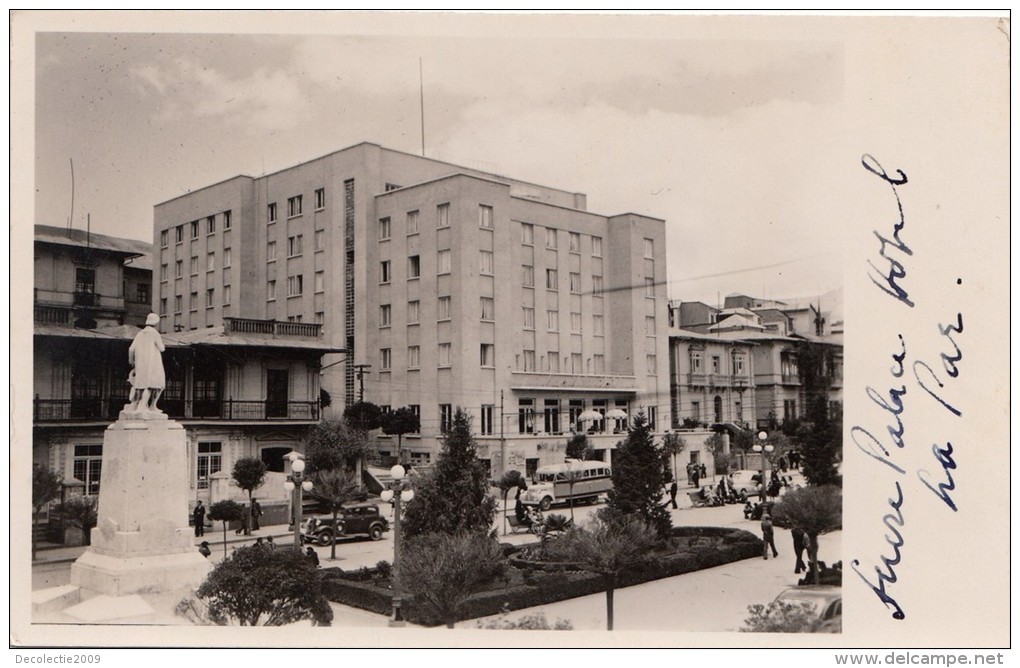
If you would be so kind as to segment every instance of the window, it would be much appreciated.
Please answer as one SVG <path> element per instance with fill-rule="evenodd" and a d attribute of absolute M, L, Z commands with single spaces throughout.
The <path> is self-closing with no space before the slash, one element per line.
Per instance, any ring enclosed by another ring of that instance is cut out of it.
<path fill-rule="evenodd" d="M 189 309 L 192 313 L 198 310 L 198 295 L 197 291 L 193 291 L 190 294 L 189 305 Z"/>
<path fill-rule="evenodd" d="M 578 399 L 569 399 L 569 421 L 571 425 L 577 425 L 581 414 L 584 410 L 584 400 Z"/>
<path fill-rule="evenodd" d="M 440 343 L 438 346 L 438 367 L 451 367 L 451 343 Z"/>
<path fill-rule="evenodd" d="M 558 290 L 558 274 L 556 269 L 546 269 L 546 288 L 552 290 Z"/>
<path fill-rule="evenodd" d="M 206 308 L 212 308 L 214 305 L 214 288 L 208 288 L 206 291 L 206 297 L 205 304 Z"/>
<path fill-rule="evenodd" d="M 784 420 L 792 420 L 796 419 L 797 415 L 796 404 L 796 400 L 783 400 L 784 414 Z"/>
<path fill-rule="evenodd" d="M 175 313 L 179 314 L 182 310 L 182 295 L 176 295 L 175 298 L 174 307 Z"/>
<path fill-rule="evenodd" d="M 288 257 L 291 257 L 301 255 L 303 251 L 303 244 L 302 235 L 288 236 Z"/>
<path fill-rule="evenodd" d="M 99 495 L 102 461 L 102 445 L 74 445 L 73 476 L 85 484 L 84 494 L 88 496 Z"/>
<path fill-rule="evenodd" d="M 211 252 L 207 254 L 207 271 L 211 271 L 215 270 L 215 252 Z"/>
<path fill-rule="evenodd" d="M 274 301 L 276 298 L 276 280 L 271 280 L 267 282 L 267 301 Z"/>
<path fill-rule="evenodd" d="M 452 418 L 453 416 L 451 404 L 439 404 L 440 414 L 440 428 L 442 433 L 448 432 L 452 426 Z"/>
<path fill-rule="evenodd" d="M 449 209 L 450 205 L 447 203 L 438 205 L 437 210 L 437 228 L 444 228 L 450 226 Z"/>
<path fill-rule="evenodd" d="M 553 228 L 546 228 L 546 248 L 554 249 L 558 247 L 557 244 L 557 230 Z"/>
<path fill-rule="evenodd" d="M 325 230 L 316 230 L 314 233 L 314 248 L 316 251 L 325 250 Z"/>
<path fill-rule="evenodd" d="M 654 278 L 648 277 L 644 277 L 645 291 L 645 297 L 655 298 L 655 283 Z"/>
<path fill-rule="evenodd" d="M 534 330 L 534 309 L 529 307 L 523 307 L 524 319 L 524 329 Z"/>
<path fill-rule="evenodd" d="M 385 371 L 389 371 L 391 368 L 392 357 L 391 354 L 391 349 L 387 348 L 382 348 L 384 349 L 380 349 L 380 366 L 381 370 Z"/>
<path fill-rule="evenodd" d="M 545 399 L 544 404 L 544 432 L 551 434 L 556 434 L 560 433 L 560 428 L 559 407 L 560 403 L 558 399 Z"/>
<path fill-rule="evenodd" d="M 161 264 L 160 271 L 160 281 L 166 281 L 168 277 L 168 265 L 164 263 L 165 264 Z"/>
<path fill-rule="evenodd" d="M 596 336 L 604 336 L 604 316 L 600 315 L 593 315 L 593 334 Z"/>
<path fill-rule="evenodd" d="M 580 237 L 579 233 L 571 232 L 569 235 L 569 252 L 580 253 Z"/>
<path fill-rule="evenodd" d="M 451 251 L 448 249 L 438 251 L 437 260 L 437 274 L 449 274 L 451 270 Z"/>
<path fill-rule="evenodd" d="M 603 276 L 592 276 L 592 294 L 600 296 L 603 294 Z"/>
<path fill-rule="evenodd" d="M 412 404 L 407 406 L 415 416 L 419 418 L 419 423 L 418 421 L 419 426 L 415 429 L 413 433 L 420 433 L 420 405 Z"/>
<path fill-rule="evenodd" d="M 418 211 L 407 211 L 407 234 L 418 234 Z"/>
<path fill-rule="evenodd" d="M 183 275 L 183 260 L 177 260 L 175 263 L 175 277 L 180 279 Z"/>
<path fill-rule="evenodd" d="M 198 272 L 198 256 L 191 256 L 190 263 L 190 271 L 191 275 L 196 275 Z"/>
<path fill-rule="evenodd" d="M 160 234 L 160 245 L 164 248 L 168 246 L 168 230 L 162 230 Z"/>
<path fill-rule="evenodd" d="M 690 363 L 691 373 L 697 374 L 701 373 L 702 361 L 701 352 L 691 351 L 690 356 Z"/>
<path fill-rule="evenodd" d="M 190 224 L 191 235 L 191 239 L 197 239 L 199 235 L 199 221 L 192 221 Z"/>
<path fill-rule="evenodd" d="M 267 209 L 267 218 L 269 223 L 273 223 L 277 221 L 277 203 L 269 203 Z"/>
<path fill-rule="evenodd" d="M 480 363 L 482 367 L 494 367 L 495 363 L 494 344 L 486 343 L 482 343 L 480 346 Z"/>
<path fill-rule="evenodd" d="M 492 219 L 493 210 L 491 206 L 481 205 L 479 207 L 479 227 L 491 229 L 493 226 L 493 217 Z"/>
<path fill-rule="evenodd" d="M 721 358 L 717 355 L 712 355 L 711 360 L 712 373 L 716 374 L 720 373 Z"/>
<path fill-rule="evenodd" d="M 650 375 L 657 375 L 657 360 L 656 355 L 646 355 L 646 359 L 647 373 Z"/>
<path fill-rule="evenodd" d="M 231 266 L 232 262 L 232 255 L 231 248 L 227 247 L 229 248 L 224 248 L 223 253 L 223 265 L 225 268 Z"/>
<path fill-rule="evenodd" d="M 494 427 L 493 419 L 494 413 L 494 405 L 489 405 L 483 404 L 481 407 L 481 435 L 492 435 Z"/>
<path fill-rule="evenodd" d="M 420 301 L 416 300 L 408 301 L 407 324 L 418 324 L 420 317 Z"/>
<path fill-rule="evenodd" d="M 744 359 L 742 355 L 734 354 L 732 359 L 733 371 L 734 375 L 743 376 L 744 374 Z"/>
<path fill-rule="evenodd" d="M 298 296 L 303 294 L 303 275 L 289 276 L 287 280 L 288 290 L 288 297 L 293 296 Z"/>
<path fill-rule="evenodd" d="M 314 292 L 319 293 L 324 292 L 324 271 L 319 271 L 314 273 Z"/>
<path fill-rule="evenodd" d="M 555 373 L 559 373 L 560 369 L 560 360 L 558 351 L 549 351 L 547 354 L 547 363 L 548 371 Z"/>
<path fill-rule="evenodd" d="M 535 429 L 534 420 L 535 416 L 534 411 L 534 400 L 522 398 L 518 400 L 519 412 L 519 433 L 523 434 L 528 433 L 534 433 Z"/>
<path fill-rule="evenodd" d="M 216 231 L 216 220 L 215 216 L 210 216 L 206 218 L 207 228 L 207 234 L 214 234 Z"/>
<path fill-rule="evenodd" d="M 420 256 L 416 255 L 408 257 L 408 279 L 420 278 Z"/>
<path fill-rule="evenodd" d="M 408 369 L 418 369 L 420 366 L 420 346 L 408 346 Z"/>
<path fill-rule="evenodd" d="M 387 260 L 380 263 L 380 283 L 386 284 L 391 282 L 391 262 Z"/>
<path fill-rule="evenodd" d="M 232 221 L 232 212 L 229 210 L 223 212 L 222 217 L 223 215 L 223 229 L 227 230 L 231 229 Z"/>
<path fill-rule="evenodd" d="M 523 359 L 524 371 L 536 371 L 535 358 L 535 350 L 523 350 Z"/>
<path fill-rule="evenodd" d="M 645 316 L 645 334 L 648 336 L 656 336 L 656 318 L 653 316 Z"/>
<path fill-rule="evenodd" d="M 522 265 L 522 285 L 525 287 L 534 287 L 534 267 L 529 265 Z"/>
<path fill-rule="evenodd" d="M 700 409 L 700 402 L 694 401 L 696 402 L 691 402 L 691 415 L 692 419 L 696 421 L 700 421 L 701 414 Z"/>
<path fill-rule="evenodd" d="M 378 236 L 379 240 L 387 240 L 391 238 L 391 223 L 389 217 L 384 217 L 379 220 L 378 231 Z"/>
<path fill-rule="evenodd" d="M 449 320 L 451 317 L 451 297 L 448 296 L 438 297 L 437 306 L 437 320 Z"/>
<path fill-rule="evenodd" d="M 276 241 L 268 241 L 267 244 L 267 262 L 276 261 Z"/>
<path fill-rule="evenodd" d="M 592 236 L 592 256 L 597 257 L 602 257 L 602 238 Z"/>
<path fill-rule="evenodd" d="M 534 226 L 530 224 L 526 223 L 522 223 L 522 244 L 527 245 L 534 245 Z"/>
<path fill-rule="evenodd" d="M 480 297 L 481 313 L 481 320 L 490 321 L 494 319 L 494 299 L 490 297 Z"/>
<path fill-rule="evenodd" d="M 294 323 L 301 323 L 303 318 L 303 316 L 299 314 L 298 315 L 288 316 L 287 317 L 287 322 Z"/>
<path fill-rule="evenodd" d="M 287 211 L 288 218 L 298 216 L 302 214 L 302 204 L 303 196 L 299 195 L 289 198 L 288 199 L 288 213 Z"/>
<path fill-rule="evenodd" d="M 325 190 L 322 188 L 315 190 L 314 194 L 315 202 L 315 210 L 321 210 L 325 208 Z"/>
<path fill-rule="evenodd" d="M 385 304 L 380 306 L 380 327 L 387 327 L 391 325 L 391 305 Z"/>
<path fill-rule="evenodd" d="M 480 269 L 480 273 L 489 275 L 493 275 L 493 253 L 490 251 L 485 251 L 483 250 L 479 252 Z"/>
<path fill-rule="evenodd" d="M 647 410 L 647 423 L 649 428 L 654 432 L 656 428 L 657 416 L 657 406 L 649 406 Z"/>
<path fill-rule="evenodd" d="M 578 374 L 583 374 L 584 372 L 582 361 L 582 357 L 580 353 L 571 353 L 571 373 Z"/>
<path fill-rule="evenodd" d="M 594 354 L 593 357 L 593 366 L 592 373 L 601 375 L 605 373 L 605 360 L 604 355 L 600 354 Z"/>
<path fill-rule="evenodd" d="M 650 259 L 654 258 L 654 240 L 652 239 L 645 238 L 643 243 L 644 253 L 644 257 Z"/>
<path fill-rule="evenodd" d="M 580 312 L 571 312 L 571 333 L 581 333 L 582 329 L 582 316 Z"/>
<path fill-rule="evenodd" d="M 570 292 L 572 293 L 579 294 L 581 291 L 581 278 L 580 273 L 571 272 L 569 275 L 570 285 Z"/>
<path fill-rule="evenodd" d="M 554 310 L 547 310 L 547 329 L 550 331 L 558 331 L 558 311 Z"/>
<path fill-rule="evenodd" d="M 223 285 L 223 305 L 229 305 L 231 301 L 231 285 Z"/>
<path fill-rule="evenodd" d="M 179 244 L 183 242 L 183 225 L 178 225 L 175 229 L 175 242 Z"/>
<path fill-rule="evenodd" d="M 167 306 L 168 308 L 167 298 L 161 298 L 159 302 L 159 315 L 164 317 L 167 313 Z"/>
<path fill-rule="evenodd" d="M 324 324 L 324 312 L 319 311 L 314 313 L 314 322 L 317 324 Z"/>

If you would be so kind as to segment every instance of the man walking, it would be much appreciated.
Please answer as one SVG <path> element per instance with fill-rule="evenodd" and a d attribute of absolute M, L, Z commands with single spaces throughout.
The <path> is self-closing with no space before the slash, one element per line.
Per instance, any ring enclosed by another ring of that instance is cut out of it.
<path fill-rule="evenodd" d="M 678 507 L 676 500 L 678 490 L 678 486 L 675 478 L 671 483 L 669 490 L 669 493 L 672 506 L 673 509 L 677 509 Z"/>
<path fill-rule="evenodd" d="M 257 499 L 252 498 L 251 510 L 252 530 L 258 531 L 260 528 L 260 518 L 263 514 L 261 506 L 257 500 Z"/>
<path fill-rule="evenodd" d="M 193 519 L 195 536 L 198 537 L 204 536 L 204 525 L 206 510 L 201 501 L 199 499 L 193 513 Z"/>
<path fill-rule="evenodd" d="M 796 559 L 795 570 L 795 574 L 799 574 L 803 571 L 807 571 L 806 565 L 803 560 L 803 554 L 806 547 L 805 532 L 800 527 L 794 527 L 791 531 Z"/>
<path fill-rule="evenodd" d="M 761 524 L 763 544 L 763 558 L 767 561 L 770 547 L 774 558 L 778 556 L 774 541 L 774 528 L 769 514 L 766 511 L 762 516 Z"/>

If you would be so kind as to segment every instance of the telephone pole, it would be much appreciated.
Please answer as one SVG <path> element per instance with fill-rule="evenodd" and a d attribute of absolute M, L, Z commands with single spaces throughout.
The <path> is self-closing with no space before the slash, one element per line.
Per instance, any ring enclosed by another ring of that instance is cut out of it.
<path fill-rule="evenodd" d="M 371 368 L 371 365 L 367 364 L 358 364 L 354 366 L 356 372 L 356 376 L 359 383 L 359 402 L 364 402 L 364 374 L 367 373 L 367 369 Z"/>

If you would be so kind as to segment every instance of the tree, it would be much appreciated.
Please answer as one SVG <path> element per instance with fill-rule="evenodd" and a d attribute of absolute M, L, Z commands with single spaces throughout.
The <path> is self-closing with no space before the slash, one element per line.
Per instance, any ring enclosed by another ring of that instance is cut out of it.
<path fill-rule="evenodd" d="M 663 461 L 654 443 L 653 435 L 642 411 L 635 416 L 627 438 L 617 449 L 613 456 L 612 478 L 613 488 L 608 494 L 608 506 L 624 514 L 637 514 L 663 538 L 667 538 L 672 527 L 671 515 L 662 502 Z"/>
<path fill-rule="evenodd" d="M 279 626 L 310 618 L 317 624 L 327 624 L 332 621 L 332 610 L 327 599 L 322 595 L 315 567 L 299 551 L 282 548 L 271 550 L 261 546 L 240 547 L 217 565 L 198 589 L 197 596 L 207 603 L 211 618 L 231 618 L 243 626 Z"/>
<path fill-rule="evenodd" d="M 318 470 L 310 476 L 313 486 L 312 495 L 326 504 L 331 511 L 333 521 L 332 526 L 336 527 L 339 512 L 344 504 L 357 496 L 360 488 L 358 482 L 350 472 L 339 470 Z M 331 546 L 330 560 L 336 560 L 336 537 L 335 534 Z"/>
<path fill-rule="evenodd" d="M 582 479 L 582 471 L 579 469 L 574 469 L 573 465 L 576 460 L 566 460 L 567 469 L 563 473 L 569 489 L 569 504 L 571 516 L 570 519 L 572 523 L 574 520 L 574 487 Z"/>
<path fill-rule="evenodd" d="M 625 515 L 610 508 L 603 508 L 598 511 L 586 528 L 574 527 L 553 544 L 551 550 L 558 558 L 577 563 L 584 569 L 603 576 L 606 586 L 607 630 L 613 630 L 614 616 L 614 593 L 620 577 L 625 570 L 636 567 L 646 560 L 659 542 L 657 532 L 636 515 Z"/>
<path fill-rule="evenodd" d="M 356 429 L 366 432 L 379 428 L 383 414 L 381 409 L 376 405 L 370 402 L 359 401 L 353 404 L 346 409 L 343 414 L 344 418 L 350 425 Z"/>
<path fill-rule="evenodd" d="M 834 354 L 832 346 L 810 341 L 801 341 L 797 348 L 798 371 L 806 404 L 803 419 L 796 427 L 795 436 L 803 456 L 802 472 L 811 485 L 840 485 L 841 481 L 837 467 L 837 461 L 842 445 L 842 424 L 831 419 L 829 413 L 828 391 L 832 383 L 831 373 L 834 367 Z"/>
<path fill-rule="evenodd" d="M 58 473 L 38 464 L 33 464 L 32 491 L 32 504 L 33 508 L 32 521 L 33 525 L 32 540 L 32 559 L 35 560 L 37 548 L 34 527 L 36 519 L 43 507 L 60 496 L 62 488 L 62 478 Z"/>
<path fill-rule="evenodd" d="M 568 440 L 565 453 L 566 459 L 573 459 L 585 461 L 591 459 L 593 454 L 593 450 L 589 445 L 587 437 L 585 433 L 581 433 L 572 435 Z"/>
<path fill-rule="evenodd" d="M 678 476 L 678 470 L 677 458 L 686 448 L 686 442 L 684 438 L 675 432 L 664 434 L 662 441 L 662 448 L 663 456 L 669 458 L 672 463 L 670 481 Z"/>
<path fill-rule="evenodd" d="M 227 499 L 214 503 L 210 506 L 208 515 L 210 520 L 223 522 L 223 539 L 224 558 L 227 554 L 226 537 L 227 526 L 229 522 L 241 519 L 243 512 L 243 505 L 231 500 Z"/>
<path fill-rule="evenodd" d="M 417 433 L 420 429 L 420 420 L 418 414 L 408 407 L 403 407 L 382 415 L 381 425 L 383 432 L 388 435 L 396 435 L 398 439 L 396 455 L 399 464 L 400 463 L 402 439 L 402 435 L 408 433 Z"/>
<path fill-rule="evenodd" d="M 818 535 L 842 528 L 842 498 L 840 488 L 835 486 L 808 486 L 788 493 L 772 508 L 773 523 L 777 526 L 791 529 L 801 528 L 806 534 L 805 546 L 809 561 L 809 577 L 814 584 L 819 584 L 818 553 Z"/>
<path fill-rule="evenodd" d="M 503 534 L 506 535 L 506 531 L 507 498 L 511 489 L 526 488 L 526 483 L 524 477 L 519 470 L 513 469 L 505 472 L 497 483 L 497 487 L 501 490 L 503 501 Z"/>
<path fill-rule="evenodd" d="M 252 503 L 252 492 L 264 484 L 266 478 L 267 468 L 266 464 L 258 458 L 249 457 L 240 459 L 236 461 L 232 471 L 232 479 L 237 486 L 248 493 L 249 505 Z"/>
<path fill-rule="evenodd" d="M 506 568 L 506 561 L 498 542 L 485 531 L 459 530 L 453 533 L 429 533 L 409 539 L 401 555 L 398 571 L 399 582 L 413 598 L 415 604 L 427 609 L 450 629 L 459 618 L 464 604 L 484 584 L 502 575 Z"/>
<path fill-rule="evenodd" d="M 421 478 L 415 489 L 415 498 L 406 505 L 406 514 L 402 522 L 402 530 L 409 537 L 435 532 L 451 534 L 461 530 L 489 531 L 495 517 L 496 500 L 489 492 L 489 485 L 485 469 L 477 458 L 475 441 L 471 434 L 470 417 L 459 407 L 453 415 L 451 427 L 443 437 L 441 450 L 432 469 Z"/>
<path fill-rule="evenodd" d="M 759 604 L 748 606 L 749 617 L 744 620 L 744 627 L 739 630 L 745 632 L 812 633 L 818 630 L 822 622 L 816 610 L 807 602 L 780 601 L 774 601 L 767 606 Z"/>
<path fill-rule="evenodd" d="M 60 506 L 61 512 L 70 524 L 82 530 L 84 538 L 85 545 L 91 545 L 91 531 L 98 523 L 98 497 L 92 496 L 76 496 L 69 499 Z"/>
<path fill-rule="evenodd" d="M 361 464 L 370 449 L 367 433 L 356 428 L 342 418 L 329 418 L 321 421 L 311 428 L 306 439 L 306 460 L 308 475 L 320 470 L 331 470 L 354 469 L 357 480 L 361 481 Z"/>

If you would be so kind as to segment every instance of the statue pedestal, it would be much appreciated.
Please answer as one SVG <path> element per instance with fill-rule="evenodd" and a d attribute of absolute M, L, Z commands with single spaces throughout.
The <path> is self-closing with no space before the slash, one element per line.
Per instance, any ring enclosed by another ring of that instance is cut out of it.
<path fill-rule="evenodd" d="M 187 442 L 184 428 L 161 413 L 122 411 L 119 420 L 108 428 L 104 436 L 98 523 L 91 533 L 91 547 L 71 566 L 71 583 L 88 592 L 117 597 L 137 594 L 162 592 L 198 586 L 211 569 L 211 563 L 196 550 L 187 522 L 189 485 Z"/>

